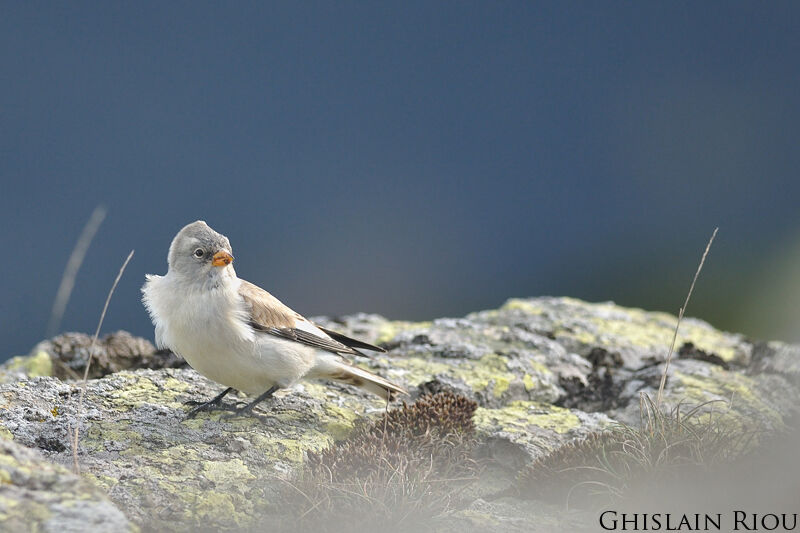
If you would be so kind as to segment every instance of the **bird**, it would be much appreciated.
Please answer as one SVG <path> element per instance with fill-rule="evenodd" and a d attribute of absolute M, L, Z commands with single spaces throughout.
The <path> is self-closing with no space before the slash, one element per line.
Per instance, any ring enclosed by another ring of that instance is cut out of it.
<path fill-rule="evenodd" d="M 232 408 L 232 417 L 251 413 L 254 407 L 281 389 L 289 388 L 302 379 L 333 380 L 350 384 L 375 394 L 389 401 L 397 394 L 408 394 L 403 387 L 351 363 L 345 356 L 364 356 L 363 350 L 386 352 L 382 348 L 319 326 L 291 309 L 267 291 L 237 276 L 233 266 L 234 257 L 229 239 L 211 228 L 205 221 L 198 220 L 183 227 L 172 240 L 168 253 L 168 270 L 165 276 L 147 274 L 142 290 L 142 301 L 154 325 L 156 346 L 169 349 L 183 357 L 194 370 L 227 388 L 210 400 L 186 402 L 195 406 L 186 414 L 190 419 L 203 410 L 224 409 L 222 399 L 234 389 L 257 397 L 242 407 Z"/>

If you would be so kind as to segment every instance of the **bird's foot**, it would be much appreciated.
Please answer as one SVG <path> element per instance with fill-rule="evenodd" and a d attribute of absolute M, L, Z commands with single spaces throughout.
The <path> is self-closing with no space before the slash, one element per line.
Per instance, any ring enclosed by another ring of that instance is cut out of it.
<path fill-rule="evenodd" d="M 251 414 L 255 407 L 264 400 L 272 396 L 274 392 L 278 390 L 278 385 L 272 387 L 253 401 L 239 408 L 235 409 L 232 413 L 225 415 L 221 418 L 228 419 Z"/>
<path fill-rule="evenodd" d="M 232 406 L 228 405 L 224 405 L 221 403 L 224 396 L 230 392 L 233 388 L 226 388 L 223 392 L 212 399 L 204 402 L 195 400 L 191 400 L 184 402 L 184 405 L 191 405 L 196 406 L 189 410 L 185 417 L 186 419 L 193 418 L 201 411 L 208 411 L 213 409 L 228 410 L 235 410 L 239 402 Z"/>

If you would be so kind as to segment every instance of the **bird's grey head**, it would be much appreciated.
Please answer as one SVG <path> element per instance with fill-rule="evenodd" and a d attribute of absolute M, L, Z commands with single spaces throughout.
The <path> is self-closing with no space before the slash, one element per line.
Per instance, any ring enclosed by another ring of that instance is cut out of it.
<path fill-rule="evenodd" d="M 197 278 L 220 275 L 224 272 L 233 274 L 233 267 L 228 265 L 233 261 L 231 245 L 227 237 L 213 230 L 203 221 L 195 221 L 182 228 L 174 238 L 169 249 L 168 259 L 169 271 L 182 276 Z"/>

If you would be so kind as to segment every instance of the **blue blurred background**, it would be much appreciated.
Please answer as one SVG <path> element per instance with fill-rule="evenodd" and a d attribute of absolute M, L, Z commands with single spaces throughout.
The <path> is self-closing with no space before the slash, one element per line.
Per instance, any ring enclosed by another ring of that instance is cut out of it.
<path fill-rule="evenodd" d="M 153 331 L 138 294 L 145 273 L 165 273 L 169 241 L 183 224 L 201 218 L 232 239 L 238 274 L 266 288 L 306 315 L 376 312 L 397 319 L 425 319 L 498 306 L 509 296 L 564 295 L 677 312 L 713 227 L 721 228 L 687 313 L 758 338 L 797 339 L 800 301 L 800 36 L 800 4 L 793 2 L 278 2 L 194 3 L 4 2 L 0 22 L 0 175 L 2 179 L 0 218 L 5 260 L 0 317 L 1 358 L 26 352 L 43 337 L 65 264 L 91 211 L 100 203 L 109 210 L 80 271 L 60 329 L 93 332 L 111 283 L 129 250 L 137 250 L 113 298 L 103 331 L 123 328 L 152 339 Z"/>

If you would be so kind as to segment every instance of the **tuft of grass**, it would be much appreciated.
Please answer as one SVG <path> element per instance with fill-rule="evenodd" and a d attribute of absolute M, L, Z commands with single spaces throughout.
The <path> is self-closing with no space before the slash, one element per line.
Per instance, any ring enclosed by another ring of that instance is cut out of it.
<path fill-rule="evenodd" d="M 590 507 L 618 504 L 642 496 L 642 492 L 672 482 L 699 471 L 709 471 L 732 461 L 750 450 L 761 429 L 756 420 L 753 428 L 746 428 L 708 407 L 716 402 L 706 402 L 684 412 L 680 403 L 668 410 L 663 404 L 663 393 L 681 322 L 717 232 L 715 228 L 706 246 L 679 314 L 655 400 L 643 392 L 640 397 L 640 427 L 621 424 L 560 448 L 529 465 L 505 494 L 528 498 L 585 503 Z"/>
<path fill-rule="evenodd" d="M 689 474 L 705 471 L 713 471 L 750 451 L 761 429 L 756 425 L 745 429 L 709 406 L 715 402 L 708 402 L 684 411 L 681 404 L 666 412 L 647 396 L 642 397 L 642 424 L 638 427 L 620 424 L 607 430 L 561 447 L 526 467 L 516 481 L 509 494 L 526 499 L 539 499 L 591 508 L 595 508 L 622 503 L 641 496 L 643 491 L 654 490 L 661 484 L 679 481 Z"/>
<path fill-rule="evenodd" d="M 431 529 L 436 518 L 443 517 L 457 506 L 461 491 L 476 480 L 480 467 L 474 456 L 477 443 L 473 419 L 477 403 L 449 391 L 423 396 L 410 406 L 404 402 L 401 408 L 386 412 L 382 419 L 362 425 L 349 437 L 318 453 L 309 453 L 305 468 L 298 478 L 289 484 L 284 499 L 292 518 L 288 528 L 319 532 L 372 530 L 377 531 L 425 531 Z"/>

